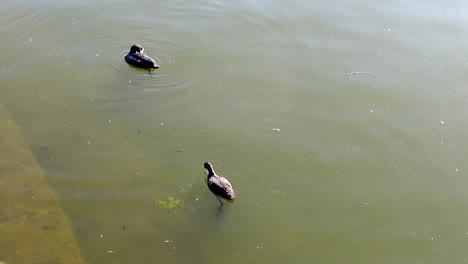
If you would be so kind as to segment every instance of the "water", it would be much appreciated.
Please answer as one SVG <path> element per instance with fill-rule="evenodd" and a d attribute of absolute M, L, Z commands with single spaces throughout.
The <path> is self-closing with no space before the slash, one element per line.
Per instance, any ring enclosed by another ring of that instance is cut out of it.
<path fill-rule="evenodd" d="M 424 1 L 381 3 L 373 1 L 253 1 L 188 3 L 181 1 L 49 1 L 7 1 L 0 10 L 0 58 L 1 102 L 13 116 L 47 175 L 70 219 L 87 263 L 261 263 L 286 261 L 296 263 L 468 263 L 466 251 L 468 244 L 466 175 L 468 94 L 467 89 L 468 5 L 462 1 Z M 205 186 L 202 166 L 205 161 L 212 162 L 216 170 L 234 185 L 238 200 L 219 211 L 217 202 Z M 140 43 L 162 68 L 152 73 L 128 67 L 122 57 L 134 42 Z M 185 203 L 175 212 L 158 207 L 158 201 L 166 201 L 170 196 Z"/>

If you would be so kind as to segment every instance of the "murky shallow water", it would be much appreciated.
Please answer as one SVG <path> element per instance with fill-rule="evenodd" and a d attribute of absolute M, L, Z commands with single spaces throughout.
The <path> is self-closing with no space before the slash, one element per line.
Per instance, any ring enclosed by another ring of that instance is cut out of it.
<path fill-rule="evenodd" d="M 1 52 L 0 59 L 1 103 L 12 113 L 74 224 L 75 233 L 88 263 L 216 263 L 263 262 L 392 263 L 458 263 L 467 261 L 466 247 L 468 242 L 466 175 L 468 93 L 466 89 L 468 53 L 467 4 L 453 0 L 450 5 L 432 1 L 377 3 L 371 1 L 333 2 L 301 1 L 285 2 L 257 1 L 189 3 L 178 1 L 145 1 L 138 4 L 126 1 L 69 1 L 65 3 L 45 1 L 7 1 L 0 10 Z M 211 161 L 219 173 L 228 177 L 236 189 L 238 200 L 218 212 L 217 203 L 204 184 L 203 161 Z M 148 54 L 156 59 L 162 68 L 150 74 L 126 65 L 122 57 L 133 42 L 141 43 Z M 159 208 L 157 202 L 169 197 L 183 200 L 184 205 L 175 212 Z"/>

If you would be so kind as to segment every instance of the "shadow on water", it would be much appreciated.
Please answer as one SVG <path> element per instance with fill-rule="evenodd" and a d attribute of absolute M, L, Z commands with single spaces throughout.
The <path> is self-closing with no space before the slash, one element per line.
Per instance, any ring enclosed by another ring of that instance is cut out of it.
<path fill-rule="evenodd" d="M 216 213 L 216 217 L 218 220 L 222 220 L 226 215 L 226 210 L 225 205 L 220 205 L 217 210 Z"/>

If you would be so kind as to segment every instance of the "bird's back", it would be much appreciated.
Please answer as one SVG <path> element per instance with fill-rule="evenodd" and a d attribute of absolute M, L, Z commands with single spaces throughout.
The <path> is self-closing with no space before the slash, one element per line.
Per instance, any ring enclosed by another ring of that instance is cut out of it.
<path fill-rule="evenodd" d="M 208 179 L 207 183 L 210 190 L 216 195 L 228 200 L 234 200 L 235 198 L 234 190 L 229 182 L 226 178 L 218 176 L 213 176 Z"/>
<path fill-rule="evenodd" d="M 142 68 L 151 69 L 156 69 L 160 67 L 156 64 L 155 60 L 143 53 L 135 52 L 137 53 L 130 53 L 125 56 L 125 58 L 126 62 L 134 66 Z"/>

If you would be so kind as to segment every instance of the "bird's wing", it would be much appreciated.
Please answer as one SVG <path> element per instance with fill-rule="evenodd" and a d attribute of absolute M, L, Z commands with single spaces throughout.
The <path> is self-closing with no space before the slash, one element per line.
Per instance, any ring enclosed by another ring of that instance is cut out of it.
<path fill-rule="evenodd" d="M 228 180 L 222 177 L 211 177 L 208 182 L 208 186 L 211 191 L 215 194 L 220 196 L 226 199 L 233 199 L 235 198 L 234 191 L 231 184 L 230 184 Z"/>

